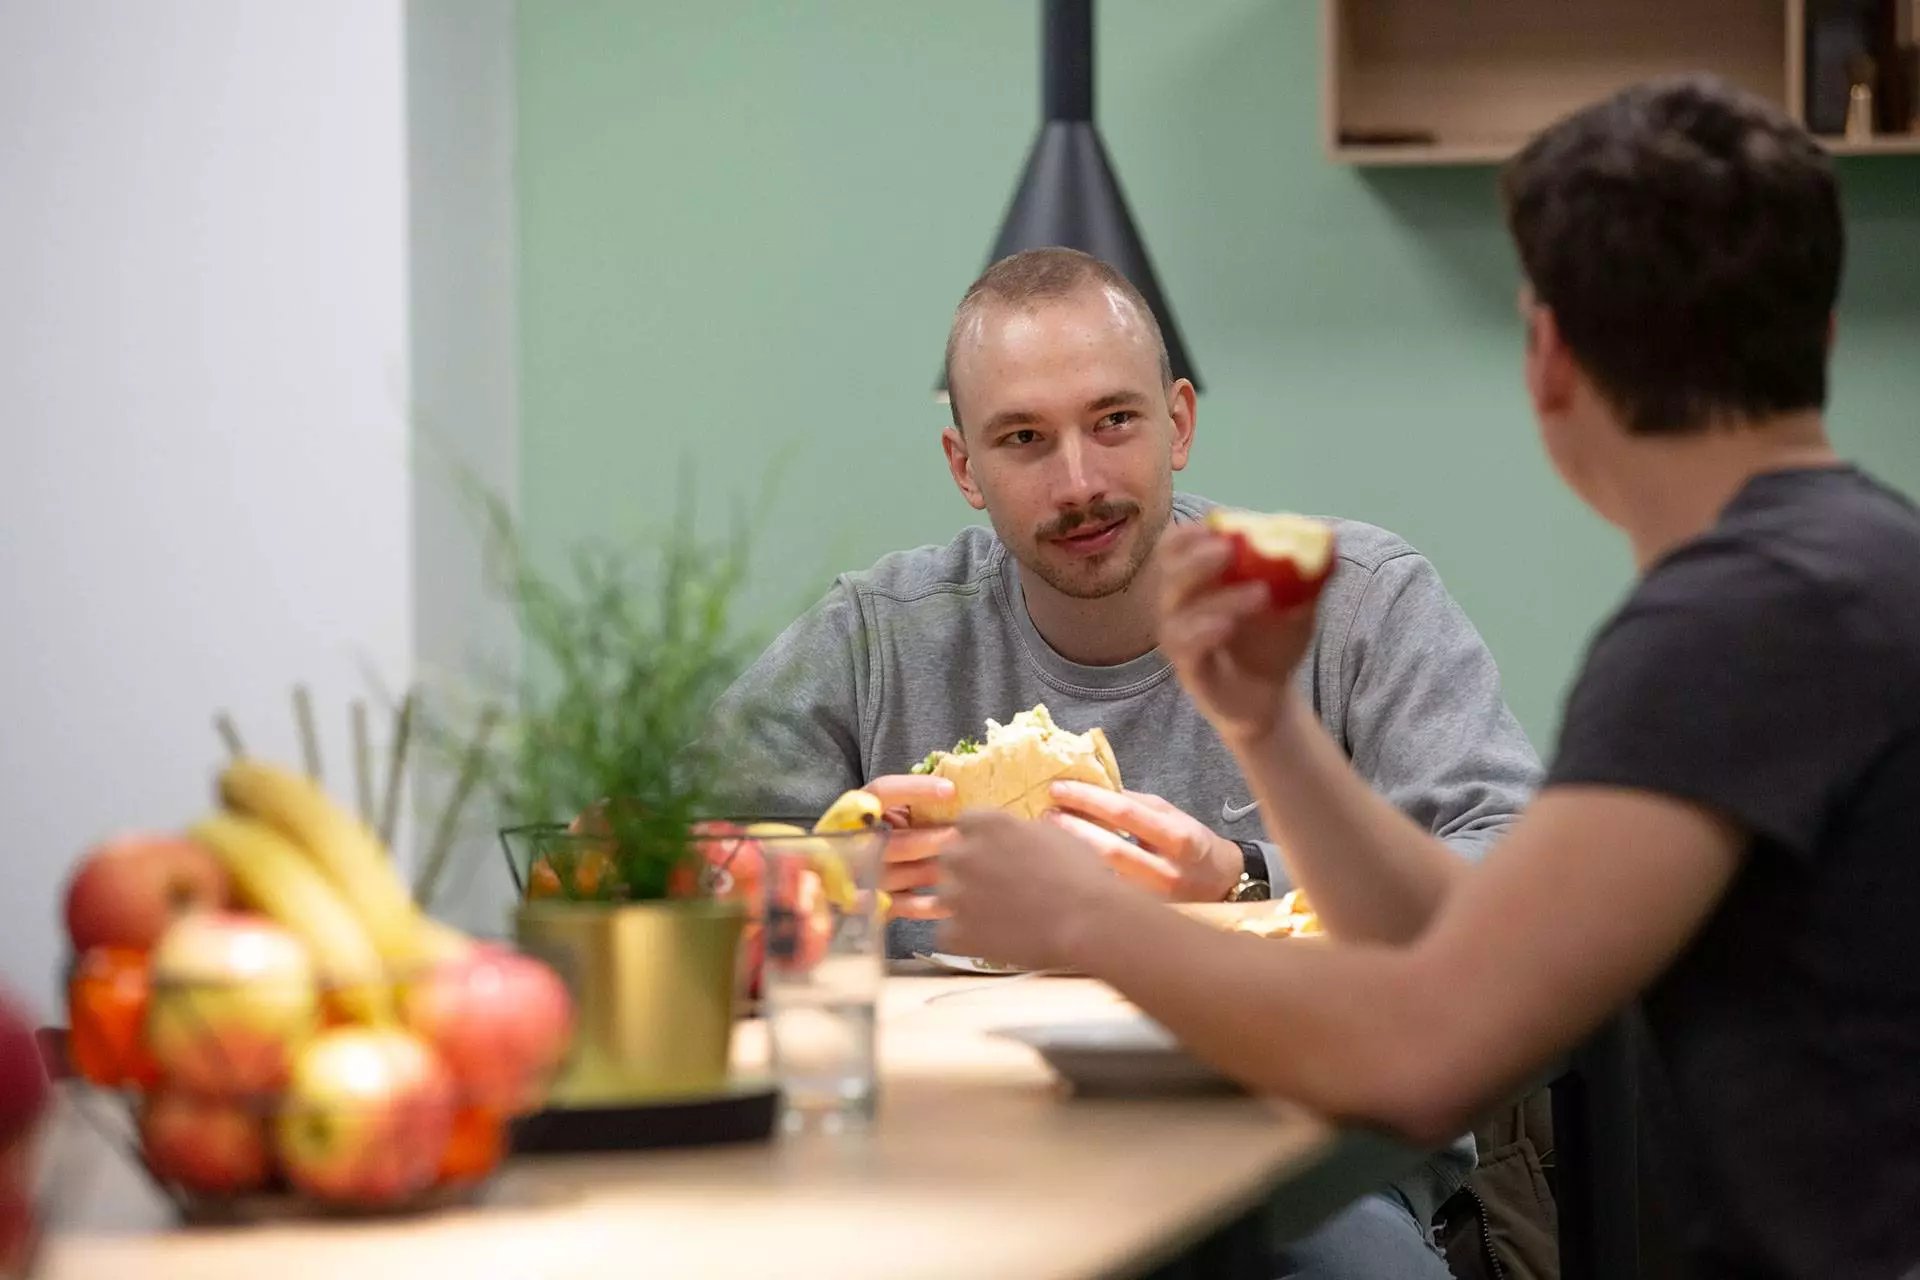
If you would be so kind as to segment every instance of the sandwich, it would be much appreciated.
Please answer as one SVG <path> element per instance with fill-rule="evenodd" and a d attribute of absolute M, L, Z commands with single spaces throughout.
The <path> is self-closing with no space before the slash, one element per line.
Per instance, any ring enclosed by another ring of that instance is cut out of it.
<path fill-rule="evenodd" d="M 1044 703 L 1015 715 L 1008 725 L 988 719 L 985 742 L 965 738 L 951 750 L 934 751 L 909 772 L 946 778 L 956 785 L 952 801 L 915 805 L 913 815 L 917 824 L 947 823 L 963 811 L 1002 810 L 1024 818 L 1037 817 L 1054 806 L 1048 789 L 1055 781 L 1076 781 L 1119 792 L 1122 788 L 1118 763 L 1103 731 L 1098 726 L 1080 734 L 1056 726 Z"/>

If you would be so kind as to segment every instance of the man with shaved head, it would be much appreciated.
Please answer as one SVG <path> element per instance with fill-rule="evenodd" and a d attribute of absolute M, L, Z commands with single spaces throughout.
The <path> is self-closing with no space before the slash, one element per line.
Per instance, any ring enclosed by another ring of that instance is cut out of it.
<path fill-rule="evenodd" d="M 1053 785 L 1054 820 L 1098 847 L 1116 871 L 1177 901 L 1219 901 L 1285 891 L 1288 877 L 1226 745 L 1184 693 L 1156 643 L 1156 542 L 1171 523 L 1198 520 L 1212 503 L 1173 489 L 1195 443 L 1196 405 L 1192 383 L 1172 377 L 1160 328 L 1136 288 L 1107 264 L 1077 251 L 1051 247 L 995 262 L 967 291 L 955 314 L 945 357 L 953 420 L 941 439 L 956 488 L 992 527 L 967 526 L 947 545 L 897 552 L 840 579 L 822 601 L 789 627 L 729 695 L 730 706 L 754 708 L 741 804 L 763 814 L 818 814 L 841 790 L 866 785 L 905 823 L 913 805 L 952 796 L 948 781 L 908 773 L 923 756 L 1041 702 L 1066 729 L 1105 728 L 1130 791 L 1118 793 L 1066 782 Z M 1337 566 L 1323 594 L 1313 652 L 1300 669 L 1300 689 L 1373 787 L 1465 858 L 1477 857 L 1523 807 L 1538 779 L 1538 759 L 1503 702 L 1495 662 L 1426 559 L 1398 537 L 1368 524 L 1337 520 Z M 1434 1212 L 1472 1169 L 1472 1143 L 1463 1140 L 1398 1185 L 1357 1204 L 1284 1252 L 1280 1275 L 1425 1280 L 1449 1274 L 1429 1235 Z M 937 840 L 898 839 L 887 885 L 898 896 L 889 945 L 896 956 L 933 950 L 933 903 L 911 895 L 937 880 Z"/>

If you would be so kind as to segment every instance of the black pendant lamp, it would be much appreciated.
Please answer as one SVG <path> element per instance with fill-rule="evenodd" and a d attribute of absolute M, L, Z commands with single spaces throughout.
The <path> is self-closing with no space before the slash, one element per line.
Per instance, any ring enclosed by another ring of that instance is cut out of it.
<path fill-rule="evenodd" d="M 1141 292 L 1159 323 L 1167 347 L 1173 376 L 1201 384 L 1093 121 L 1093 0 L 1043 0 L 1042 92 L 1044 119 L 991 252 L 989 263 L 1026 249 L 1061 246 L 1082 250 L 1113 265 Z M 945 397 L 944 372 L 938 390 Z"/>

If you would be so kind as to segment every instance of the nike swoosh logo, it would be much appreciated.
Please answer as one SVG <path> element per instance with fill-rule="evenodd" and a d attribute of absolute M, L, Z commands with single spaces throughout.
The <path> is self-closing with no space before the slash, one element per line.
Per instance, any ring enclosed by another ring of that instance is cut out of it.
<path fill-rule="evenodd" d="M 1222 814 L 1224 820 L 1231 822 L 1240 820 L 1251 814 L 1258 806 L 1259 801 L 1255 800 L 1249 802 L 1243 806 L 1236 807 L 1227 802 L 1223 802 Z"/>

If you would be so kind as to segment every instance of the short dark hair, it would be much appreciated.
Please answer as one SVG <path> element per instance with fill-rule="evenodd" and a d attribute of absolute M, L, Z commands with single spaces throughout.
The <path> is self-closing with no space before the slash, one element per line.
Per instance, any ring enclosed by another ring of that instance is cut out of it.
<path fill-rule="evenodd" d="M 1676 435 L 1825 405 L 1830 327 L 1844 256 L 1843 220 L 1830 159 L 1812 136 L 1772 105 L 1709 76 L 1688 76 L 1638 85 L 1566 118 L 1535 137 L 1504 169 L 1500 181 L 1508 224 L 1532 290 L 1552 312 L 1568 347 L 1631 432 Z"/>
<path fill-rule="evenodd" d="M 970 285 L 955 311 L 946 346 L 944 375 L 954 427 L 960 427 L 959 408 L 953 385 L 953 364 L 962 329 L 989 303 L 1017 308 L 1068 298 L 1090 288 L 1111 292 L 1126 300 L 1148 328 L 1156 347 L 1163 386 L 1172 385 L 1170 358 L 1158 321 L 1142 294 L 1120 271 L 1101 259 L 1079 250 L 1055 246 L 1021 251 L 998 260 Z"/>

